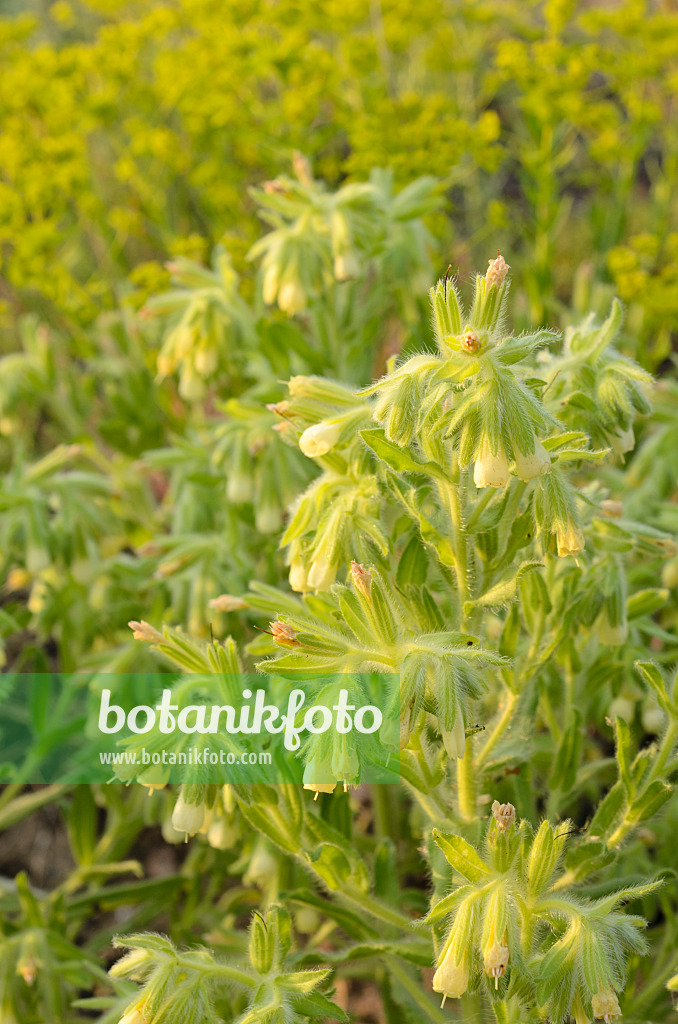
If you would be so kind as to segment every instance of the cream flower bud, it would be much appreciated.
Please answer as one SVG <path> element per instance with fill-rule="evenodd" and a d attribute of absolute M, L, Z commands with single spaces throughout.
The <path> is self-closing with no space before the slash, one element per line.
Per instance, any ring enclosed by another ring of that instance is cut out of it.
<path fill-rule="evenodd" d="M 249 607 L 246 601 L 241 598 L 227 594 L 223 594 L 209 601 L 209 607 L 218 612 L 230 612 L 243 609 Z"/>
<path fill-rule="evenodd" d="M 557 530 L 557 552 L 560 557 L 565 557 L 569 555 L 575 556 L 581 553 L 585 547 L 585 539 L 582 530 L 570 523 L 565 531 Z"/>
<path fill-rule="evenodd" d="M 485 276 L 487 289 L 494 283 L 499 287 L 504 281 L 511 267 L 505 261 L 499 253 L 496 259 L 489 260 L 488 270 Z"/>
<path fill-rule="evenodd" d="M 324 421 L 307 428 L 299 437 L 299 446 L 303 454 L 310 458 L 320 457 L 330 451 L 337 443 L 341 430 L 341 424 Z"/>
<path fill-rule="evenodd" d="M 359 274 L 359 264 L 354 252 L 350 249 L 337 255 L 334 261 L 334 273 L 337 281 L 344 281 L 356 278 Z"/>
<path fill-rule="evenodd" d="M 316 591 L 323 591 L 329 589 L 336 577 L 336 568 L 329 562 L 321 557 L 317 557 L 311 564 L 308 574 L 308 589 Z"/>
<path fill-rule="evenodd" d="M 605 1024 L 610 1024 L 610 1021 L 615 1017 L 621 1016 L 621 1011 L 617 997 L 615 992 L 609 988 L 593 995 L 592 1006 L 594 1018 L 604 1020 Z"/>
<path fill-rule="evenodd" d="M 622 455 L 634 449 L 635 445 L 635 436 L 632 427 L 626 430 L 610 435 L 610 444 L 615 454 Z"/>
<path fill-rule="evenodd" d="M 509 951 L 508 947 L 500 943 L 495 943 L 484 953 L 484 968 L 486 973 L 495 980 L 495 989 L 498 988 L 499 979 L 504 976 L 509 957 Z"/>
<path fill-rule="evenodd" d="M 263 299 L 265 304 L 270 305 L 275 301 L 278 289 L 279 279 L 279 270 L 278 265 L 274 264 L 268 267 L 264 275 L 263 284 Z"/>
<path fill-rule="evenodd" d="M 499 832 L 506 832 L 511 825 L 516 821 L 516 808 L 510 803 L 500 804 L 496 799 L 492 805 L 491 810 Z"/>
<path fill-rule="evenodd" d="M 289 584 L 292 590 L 299 592 L 304 592 L 309 590 L 306 566 L 300 561 L 293 561 L 290 566 L 289 573 Z"/>
<path fill-rule="evenodd" d="M 229 821 L 223 816 L 219 816 L 213 820 L 206 834 L 209 845 L 213 848 L 221 850 L 231 849 L 237 841 L 239 834 L 237 826 Z"/>
<path fill-rule="evenodd" d="M 480 489 L 488 486 L 503 487 L 509 482 L 509 466 L 503 451 L 500 448 L 495 456 L 490 449 L 489 441 L 485 439 L 474 464 L 474 484 Z"/>
<path fill-rule="evenodd" d="M 183 832 L 186 836 L 198 833 L 203 825 L 205 817 L 205 807 L 201 804 L 190 804 L 186 803 L 182 794 L 180 794 L 172 814 L 172 826 L 178 832 Z"/>
<path fill-rule="evenodd" d="M 450 948 L 435 971 L 432 984 L 433 990 L 443 995 L 443 1004 L 446 998 L 460 998 L 466 991 L 468 987 L 469 974 L 467 962 L 465 957 L 460 964 L 455 963 L 452 949 Z"/>
<path fill-rule="evenodd" d="M 613 499 L 605 499 L 600 502 L 601 509 L 607 517 L 618 518 L 623 515 L 623 506 L 621 502 Z"/>
<path fill-rule="evenodd" d="M 278 304 L 281 310 L 292 316 L 304 310 L 307 304 L 306 295 L 302 286 L 298 279 L 288 279 L 281 284 L 278 294 Z"/>
<path fill-rule="evenodd" d="M 464 756 L 466 740 L 464 722 L 462 715 L 457 710 L 452 730 L 446 730 L 442 731 L 442 738 L 444 746 L 449 758 L 453 760 Z"/>
<path fill-rule="evenodd" d="M 541 476 L 550 471 L 551 467 L 551 458 L 541 442 L 535 437 L 535 448 L 533 453 L 529 455 L 524 455 L 516 451 L 515 460 L 515 471 L 517 476 L 526 483 L 536 477 Z"/>

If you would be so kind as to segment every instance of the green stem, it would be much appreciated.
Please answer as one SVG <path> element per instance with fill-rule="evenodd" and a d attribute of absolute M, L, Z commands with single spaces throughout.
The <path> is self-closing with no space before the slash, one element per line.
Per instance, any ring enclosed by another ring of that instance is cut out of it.
<path fill-rule="evenodd" d="M 476 784 L 473 757 L 473 737 L 468 737 L 464 757 L 457 759 L 457 775 L 459 808 L 462 819 L 468 823 L 476 819 Z"/>
<path fill-rule="evenodd" d="M 489 756 L 495 748 L 507 729 L 512 719 L 513 713 L 518 701 L 518 694 L 509 690 L 504 708 L 498 721 L 489 737 L 479 753 L 476 764 L 478 769 L 482 768 L 486 763 Z"/>

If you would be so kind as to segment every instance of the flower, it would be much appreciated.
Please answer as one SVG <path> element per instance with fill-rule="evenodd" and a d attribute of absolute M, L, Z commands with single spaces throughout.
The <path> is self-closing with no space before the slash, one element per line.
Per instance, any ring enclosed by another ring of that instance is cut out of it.
<path fill-rule="evenodd" d="M 326 454 L 336 445 L 341 431 L 341 424 L 323 421 L 306 429 L 299 438 L 299 446 L 303 454 L 310 458 L 316 458 Z"/>
<path fill-rule="evenodd" d="M 499 979 L 504 976 L 509 957 L 509 950 L 507 946 L 503 944 L 495 942 L 485 953 L 484 958 L 484 969 L 487 974 L 495 979 L 495 989 L 497 989 Z"/>
<path fill-rule="evenodd" d="M 621 502 L 613 499 L 605 499 L 600 502 L 601 509 L 607 517 L 620 518 L 623 514 L 623 506 Z"/>
<path fill-rule="evenodd" d="M 480 341 L 476 332 L 469 330 L 458 336 L 456 340 L 458 341 L 463 351 L 469 354 L 474 354 L 480 349 L 481 345 Z"/>
<path fill-rule="evenodd" d="M 615 454 L 622 455 L 634 449 L 635 445 L 635 434 L 631 426 L 627 429 L 610 435 L 610 444 Z"/>
<path fill-rule="evenodd" d="M 294 278 L 289 278 L 281 283 L 278 293 L 278 304 L 281 310 L 292 316 L 305 309 L 307 302 L 306 295 L 302 286 L 298 279 Z"/>
<path fill-rule="evenodd" d="M 474 466 L 474 482 L 477 488 L 483 488 L 488 486 L 503 487 L 509 482 L 509 466 L 503 451 L 499 448 L 496 455 L 492 454 L 488 439 L 485 438 Z"/>
<path fill-rule="evenodd" d="M 292 647 L 298 646 L 297 633 L 295 629 L 289 625 L 277 620 L 270 623 L 272 636 L 275 642 L 283 646 Z"/>
<path fill-rule="evenodd" d="M 499 832 L 506 832 L 511 825 L 515 822 L 516 816 L 516 808 L 510 803 L 500 804 L 496 799 L 492 805 L 491 810 Z"/>
<path fill-rule="evenodd" d="M 463 717 L 457 709 L 452 730 L 442 730 L 442 736 L 443 744 L 450 759 L 460 758 L 464 757 L 466 740 L 464 722 Z"/>
<path fill-rule="evenodd" d="M 243 609 L 248 607 L 247 602 L 242 599 L 228 594 L 223 594 L 209 601 L 209 607 L 218 612 L 230 612 Z"/>
<path fill-rule="evenodd" d="M 176 831 L 185 833 L 186 839 L 189 834 L 195 834 L 200 831 L 203 825 L 205 817 L 205 807 L 201 804 L 190 804 L 186 803 L 181 792 L 174 808 L 172 815 L 172 826 Z"/>
<path fill-rule="evenodd" d="M 229 821 L 223 816 L 219 816 L 214 819 L 206 833 L 208 843 L 212 848 L 223 850 L 232 848 L 235 844 L 239 835 L 237 826 Z"/>
<path fill-rule="evenodd" d="M 350 249 L 337 255 L 334 261 L 334 273 L 337 281 L 344 281 L 356 278 L 359 274 L 360 267 L 355 253 Z"/>
<path fill-rule="evenodd" d="M 148 623 L 143 620 L 139 621 L 132 620 L 127 624 L 133 631 L 133 638 L 151 643 L 161 643 L 164 639 L 161 633 L 160 633 Z"/>
<path fill-rule="evenodd" d="M 336 577 L 336 569 L 334 565 L 322 557 L 317 557 L 312 563 L 309 570 L 307 583 L 309 590 L 320 591 L 329 589 Z"/>
<path fill-rule="evenodd" d="M 305 565 L 300 561 L 294 561 L 290 564 L 289 575 L 289 584 L 292 590 L 299 592 L 304 592 L 309 589 L 307 576 L 308 576 Z"/>
<path fill-rule="evenodd" d="M 557 552 L 560 557 L 565 557 L 569 555 L 575 556 L 581 553 L 585 547 L 585 539 L 582 531 L 571 522 L 569 522 L 566 530 L 557 529 L 556 533 L 557 539 Z"/>
<path fill-rule="evenodd" d="M 491 285 L 496 284 L 498 288 L 504 281 L 511 267 L 505 261 L 499 252 L 496 259 L 489 260 L 488 270 L 485 275 L 486 285 L 488 289 Z"/>
<path fill-rule="evenodd" d="M 592 1005 L 594 1018 L 604 1020 L 605 1024 L 609 1024 L 614 1017 L 621 1016 L 621 1011 L 617 997 L 612 989 L 608 988 L 597 993 L 593 996 Z"/>
<path fill-rule="evenodd" d="M 365 569 L 363 565 L 353 560 L 351 562 L 351 576 L 355 587 L 363 596 L 369 600 L 371 599 L 371 587 L 373 575 L 370 571 Z"/>
<path fill-rule="evenodd" d="M 465 956 L 460 964 L 454 961 L 454 955 L 451 947 L 444 955 L 435 972 L 432 983 L 433 991 L 443 994 L 443 1006 L 446 998 L 460 998 L 466 991 L 468 987 L 469 974 L 467 962 Z"/>
<path fill-rule="evenodd" d="M 322 762 L 316 757 L 312 757 L 305 766 L 303 777 L 303 789 L 311 791 L 315 793 L 314 799 L 317 799 L 319 793 L 333 793 L 337 784 L 336 778 L 333 774 L 331 768 L 326 762 Z"/>
<path fill-rule="evenodd" d="M 515 471 L 517 476 L 522 480 L 527 482 L 536 477 L 541 476 L 550 471 L 551 467 L 551 458 L 539 439 L 534 438 L 534 451 L 531 455 L 526 455 L 516 452 L 515 461 Z"/>

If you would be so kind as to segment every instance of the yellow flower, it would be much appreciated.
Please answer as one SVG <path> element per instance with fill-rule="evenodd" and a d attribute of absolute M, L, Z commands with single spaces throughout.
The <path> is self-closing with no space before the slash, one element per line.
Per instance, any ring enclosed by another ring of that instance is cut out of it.
<path fill-rule="evenodd" d="M 443 995 L 443 1005 L 446 998 L 459 998 L 467 991 L 469 975 L 467 962 L 465 956 L 461 963 L 454 962 L 454 955 L 451 947 L 444 956 L 433 977 L 433 990 Z"/>
<path fill-rule="evenodd" d="M 310 458 L 315 458 L 326 454 L 336 445 L 341 431 L 341 424 L 324 421 L 307 428 L 301 435 L 299 441 L 299 446 L 303 454 Z"/>
<path fill-rule="evenodd" d="M 499 979 L 504 976 L 509 957 L 509 950 L 507 946 L 503 944 L 495 942 L 485 953 L 484 958 L 484 968 L 486 973 L 495 980 L 495 989 L 498 988 Z"/>
<path fill-rule="evenodd" d="M 593 997 L 592 1004 L 594 1018 L 604 1020 L 605 1024 L 609 1024 L 614 1017 L 622 1016 L 617 997 L 613 990 L 609 988 L 596 993 Z"/>
<path fill-rule="evenodd" d="M 529 455 L 523 455 L 517 451 L 515 457 L 515 467 L 516 475 L 522 480 L 527 482 L 536 477 L 541 476 L 550 471 L 551 467 L 551 460 L 548 453 L 540 441 L 535 438 L 535 448 L 533 453 Z"/>
<path fill-rule="evenodd" d="M 575 556 L 581 553 L 585 547 L 585 539 L 582 530 L 570 523 L 565 531 L 557 530 L 557 549 L 559 557 L 565 557 L 569 555 Z"/>
<path fill-rule="evenodd" d="M 509 466 L 503 451 L 499 448 L 496 455 L 492 454 L 489 443 L 486 437 L 475 462 L 474 471 L 474 484 L 480 489 L 488 486 L 503 487 L 509 482 Z"/>

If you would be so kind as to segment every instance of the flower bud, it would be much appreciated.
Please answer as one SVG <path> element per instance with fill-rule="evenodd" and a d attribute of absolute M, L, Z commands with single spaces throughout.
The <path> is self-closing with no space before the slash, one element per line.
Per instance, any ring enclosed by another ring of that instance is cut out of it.
<path fill-rule="evenodd" d="M 484 953 L 484 969 L 488 976 L 494 978 L 495 982 L 495 989 L 498 988 L 499 979 L 504 976 L 509 957 L 509 950 L 507 946 L 496 942 Z"/>
<path fill-rule="evenodd" d="M 594 1018 L 604 1020 L 605 1024 L 609 1024 L 614 1017 L 621 1016 L 621 1011 L 617 997 L 615 993 L 610 987 L 595 994 L 592 999 L 592 1006 Z"/>
<path fill-rule="evenodd" d="M 618 518 L 623 515 L 623 506 L 620 501 L 609 499 L 605 499 L 600 502 L 601 509 L 607 517 Z"/>
<path fill-rule="evenodd" d="M 468 330 L 457 336 L 456 340 L 459 344 L 462 350 L 468 354 L 474 354 L 478 352 L 481 346 L 481 343 L 476 332 L 471 330 Z"/>
<path fill-rule="evenodd" d="M 678 585 L 678 559 L 675 559 L 668 562 L 662 569 L 662 582 L 665 587 L 672 589 Z"/>
<path fill-rule="evenodd" d="M 209 601 L 209 607 L 218 612 L 231 612 L 249 607 L 246 601 L 239 597 L 223 594 Z"/>
<path fill-rule="evenodd" d="M 263 889 L 267 883 L 277 876 L 278 870 L 278 865 L 277 861 L 268 848 L 264 841 L 260 841 L 256 846 L 248 869 L 243 876 L 243 880 L 247 885 L 254 884 Z"/>
<path fill-rule="evenodd" d="M 585 547 L 585 539 L 582 531 L 571 522 L 569 522 L 566 530 L 557 529 L 556 533 L 557 541 L 557 552 L 560 557 L 565 557 L 569 555 L 575 556 L 581 553 Z"/>
<path fill-rule="evenodd" d="M 305 565 L 300 560 L 295 560 L 290 564 L 289 575 L 289 584 L 291 589 L 297 592 L 304 592 L 309 589 L 308 582 L 308 575 Z"/>
<path fill-rule="evenodd" d="M 464 722 L 462 714 L 457 709 L 452 730 L 442 730 L 442 741 L 448 756 L 452 760 L 464 757 L 466 741 Z"/>
<path fill-rule="evenodd" d="M 344 281 L 353 279 L 359 276 L 360 268 L 357 258 L 353 250 L 350 249 L 337 255 L 334 261 L 334 273 L 337 281 Z"/>
<path fill-rule="evenodd" d="M 199 832 L 203 825 L 205 817 L 205 808 L 203 804 L 189 804 L 184 801 L 183 790 L 180 794 L 172 814 L 172 826 L 178 832 L 184 832 L 187 839 L 189 834 L 195 834 Z"/>
<path fill-rule="evenodd" d="M 292 278 L 288 278 L 281 283 L 278 294 L 278 304 L 281 310 L 291 316 L 292 316 L 304 310 L 307 303 L 306 295 L 301 283 L 296 277 Z"/>
<path fill-rule="evenodd" d="M 492 805 L 491 810 L 499 832 L 506 832 L 516 819 L 516 811 L 514 806 L 510 803 L 500 804 L 496 799 Z"/>
<path fill-rule="evenodd" d="M 236 825 L 230 822 L 223 816 L 219 816 L 214 819 L 210 825 L 206 835 L 208 843 L 213 849 L 224 850 L 231 849 L 236 843 L 239 835 L 239 831 Z"/>
<path fill-rule="evenodd" d="M 336 422 L 323 421 L 306 429 L 299 438 L 299 446 L 303 454 L 310 458 L 316 458 L 326 454 L 336 445 L 341 431 L 341 424 Z"/>
<path fill-rule="evenodd" d="M 294 919 L 296 930 L 303 935 L 311 935 L 319 928 L 322 922 L 322 918 L 314 908 L 310 907 L 301 907 L 296 913 Z"/>
<path fill-rule="evenodd" d="M 251 963 L 256 972 L 261 975 L 266 975 L 272 966 L 275 942 L 274 937 L 270 934 L 265 922 L 260 916 L 255 914 L 252 920 L 250 931 L 249 954 Z"/>
<path fill-rule="evenodd" d="M 643 727 L 646 732 L 652 734 L 658 734 L 662 732 L 666 724 L 666 717 L 665 712 L 652 701 L 644 705 L 641 718 Z"/>
<path fill-rule="evenodd" d="M 111 977 L 116 978 L 131 978 L 135 980 L 139 980 L 143 977 L 145 970 L 152 961 L 152 955 L 147 949 L 135 948 L 123 956 L 112 965 L 108 972 Z"/>
<path fill-rule="evenodd" d="M 437 968 L 434 975 L 432 985 L 434 991 L 443 995 L 443 1006 L 446 998 L 460 998 L 466 991 L 468 987 L 469 975 L 467 960 L 465 955 L 460 964 L 454 961 L 453 947 L 450 947 Z"/>
<path fill-rule="evenodd" d="M 524 455 L 516 451 L 515 460 L 515 471 L 517 476 L 526 483 L 536 477 L 541 476 L 550 471 L 551 467 L 551 458 L 539 439 L 535 438 L 534 441 L 535 446 L 533 454 L 528 455 Z"/>
<path fill-rule="evenodd" d="M 509 482 L 509 466 L 503 451 L 499 448 L 496 455 L 492 455 L 488 439 L 485 438 L 475 462 L 474 471 L 474 484 L 480 489 L 488 486 L 503 487 Z"/>
<path fill-rule="evenodd" d="M 622 455 L 634 449 L 635 445 L 635 434 L 631 426 L 626 430 L 610 435 L 610 444 L 615 454 Z"/>
<path fill-rule="evenodd" d="M 488 289 L 491 285 L 496 284 L 498 288 L 504 281 L 510 269 L 510 267 L 499 253 L 496 259 L 489 260 L 488 270 L 485 275 L 486 285 Z"/>

